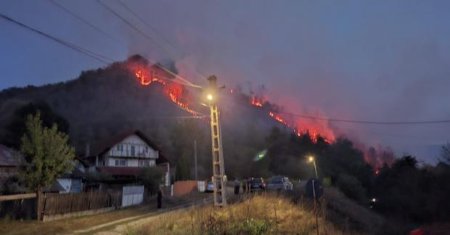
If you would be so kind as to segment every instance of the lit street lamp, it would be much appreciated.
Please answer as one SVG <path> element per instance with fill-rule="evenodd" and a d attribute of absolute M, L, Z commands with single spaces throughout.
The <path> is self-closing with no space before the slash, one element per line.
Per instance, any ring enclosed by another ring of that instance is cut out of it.
<path fill-rule="evenodd" d="M 308 160 L 311 164 L 312 162 L 314 167 L 315 173 L 315 175 L 318 180 L 318 176 L 317 169 L 315 159 L 313 156 L 309 156 Z"/>
<path fill-rule="evenodd" d="M 314 201 L 314 211 L 316 223 L 317 233 L 317 235 L 319 235 L 319 226 L 317 210 L 316 205 L 317 197 L 316 186 L 316 182 L 314 181 L 318 181 L 318 176 L 316 164 L 315 159 L 313 156 L 309 156 L 308 158 L 308 162 L 313 163 L 316 179 L 311 179 L 311 183 L 313 195 Z"/>
<path fill-rule="evenodd" d="M 212 94 L 207 94 L 206 98 L 207 98 L 208 101 L 213 101 L 213 97 L 214 98 Z"/>

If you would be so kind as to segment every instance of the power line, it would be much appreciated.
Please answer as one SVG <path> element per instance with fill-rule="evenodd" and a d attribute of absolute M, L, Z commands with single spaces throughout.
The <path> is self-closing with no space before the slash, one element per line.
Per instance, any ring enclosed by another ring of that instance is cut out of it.
<path fill-rule="evenodd" d="M 81 22 L 87 25 L 93 29 L 108 37 L 110 39 L 116 42 L 121 42 L 105 31 L 78 15 L 73 11 L 66 7 L 64 5 L 53 0 L 50 0 L 48 1 L 56 7 L 62 10 L 68 14 L 75 18 Z"/>
<path fill-rule="evenodd" d="M 81 47 L 77 45 L 51 35 L 25 24 L 20 22 L 1 13 L 0 12 L 0 17 L 16 25 L 33 32 L 38 34 L 42 36 L 59 44 L 69 48 L 77 52 L 92 58 L 96 60 L 105 64 L 115 61 L 111 59 L 92 51 Z"/>
<path fill-rule="evenodd" d="M 153 38 L 145 33 L 137 27 L 132 24 L 132 23 L 122 16 L 116 11 L 106 4 L 101 1 L 102 0 L 97 0 L 98 3 L 108 11 L 112 14 L 118 18 L 128 26 L 140 34 L 144 37 L 155 42 L 157 42 Z M 201 86 L 193 84 L 179 75 L 174 73 L 160 64 L 156 65 L 159 67 L 176 78 L 182 81 L 177 83 L 181 83 L 180 84 L 196 88 L 201 88 Z M 170 79 L 170 81 L 175 82 L 175 81 Z"/>
<path fill-rule="evenodd" d="M 81 47 L 77 45 L 51 35 L 42 31 L 20 22 L 1 13 L 0 12 L 0 17 L 16 25 L 31 31 L 40 35 L 50 40 L 73 50 L 96 60 L 105 64 L 107 64 L 114 61 L 114 60 L 102 55 Z M 177 119 L 198 118 L 203 118 L 208 117 L 203 114 L 201 115 L 197 115 L 193 117 L 191 116 L 186 116 L 172 117 Z M 169 71 L 160 65 L 157 66 L 164 70 Z M 168 80 L 173 81 L 172 78 Z M 185 85 L 187 84 L 182 84 Z"/>
<path fill-rule="evenodd" d="M 306 119 L 319 120 L 333 122 L 340 122 L 351 123 L 362 124 L 385 125 L 408 125 L 431 124 L 437 124 L 450 123 L 450 120 L 443 120 L 421 121 L 376 121 L 358 120 L 354 120 L 334 118 L 327 118 L 301 114 L 296 114 L 284 112 L 282 113 L 287 114 L 295 116 Z M 148 23 L 128 6 L 120 0 L 117 1 L 128 11 L 144 24 L 157 33 L 157 30 L 153 26 Z M 170 42 L 161 36 L 166 42 L 166 43 L 175 48 Z"/>
<path fill-rule="evenodd" d="M 59 8 L 63 10 L 79 20 L 84 23 L 103 34 L 104 34 L 109 37 L 111 37 L 111 36 L 99 28 L 89 22 L 80 16 L 71 11 L 53 0 L 48 0 L 52 3 Z M 72 49 L 82 50 L 83 51 L 94 55 L 103 59 L 104 60 L 100 61 L 106 64 L 113 62 L 114 60 L 101 55 L 96 53 L 80 47 L 73 44 L 71 45 L 67 45 L 64 42 L 65 46 L 68 46 Z M 181 79 L 186 81 L 183 83 L 178 82 L 180 84 L 198 88 L 202 88 L 200 86 L 190 83 L 185 79 Z M 178 75 L 173 73 L 161 65 L 157 65 L 158 67 L 174 76 L 175 77 L 182 78 Z M 50 35 L 47 36 L 53 37 L 51 38 L 53 39 L 57 39 L 60 44 L 62 40 L 63 39 L 58 39 Z M 177 81 L 175 81 L 171 79 L 161 78 L 170 81 L 175 82 Z M 47 34 L 43 32 L 42 31 L 43 34 Z M 67 44 L 71 44 L 69 43 L 67 42 Z M 117 43 L 117 40 L 113 40 L 116 41 Z"/>
<path fill-rule="evenodd" d="M 160 35 L 161 38 L 169 45 L 173 47 L 169 41 L 165 38 L 161 35 L 163 34 L 158 33 L 158 30 L 148 23 L 134 11 L 123 2 L 120 0 L 117 2 L 125 9 L 130 13 L 142 23 L 145 25 L 153 31 Z M 163 49 L 168 53 L 166 54 L 172 54 L 167 50 L 164 49 L 162 44 L 161 47 Z M 154 40 L 155 42 L 157 41 L 155 40 Z"/>
<path fill-rule="evenodd" d="M 126 4 L 121 0 L 118 0 L 119 4 L 124 8 L 136 18 L 143 24 L 147 26 L 150 30 L 154 32 L 162 38 L 165 43 L 171 47 L 175 51 L 179 50 L 180 51 L 184 54 L 183 50 L 182 50 L 175 46 L 166 38 L 165 38 L 163 34 L 161 33 L 154 27 L 144 19 Z M 202 74 L 195 68 L 195 72 L 203 78 L 206 79 L 206 78 L 207 77 Z"/>
<path fill-rule="evenodd" d="M 121 15 L 119 13 L 109 6 L 101 1 L 102 0 L 96 0 L 102 7 L 112 14 L 118 18 L 124 23 L 135 31 L 137 32 L 144 37 L 154 42 L 156 42 L 156 40 L 150 36 L 134 25 L 124 17 Z"/>
<path fill-rule="evenodd" d="M 193 115 L 175 116 L 163 116 L 145 117 L 137 119 L 134 119 L 139 121 L 141 120 L 156 119 L 202 119 L 209 118 L 209 115 L 206 115 L 202 113 L 198 113 L 201 115 Z"/>
<path fill-rule="evenodd" d="M 450 120 L 432 120 L 410 121 L 382 121 L 360 120 L 345 119 L 335 118 L 330 118 L 314 116 L 302 114 L 298 114 L 286 112 L 278 112 L 281 114 L 285 114 L 301 118 L 315 120 L 334 122 L 352 123 L 357 124 L 363 124 L 384 125 L 411 125 L 432 124 L 441 124 L 450 123 Z"/>

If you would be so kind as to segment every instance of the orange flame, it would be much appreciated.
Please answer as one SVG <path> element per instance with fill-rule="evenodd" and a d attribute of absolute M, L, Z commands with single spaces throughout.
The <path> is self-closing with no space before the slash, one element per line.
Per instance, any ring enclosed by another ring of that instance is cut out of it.
<path fill-rule="evenodd" d="M 172 102 L 176 104 L 182 109 L 194 115 L 198 115 L 198 113 L 190 108 L 188 103 L 183 97 L 186 91 L 183 86 L 169 80 L 173 77 L 171 76 L 163 76 L 169 74 L 162 70 L 157 66 L 154 66 L 150 68 L 147 66 L 134 64 L 129 66 L 129 68 L 139 81 L 141 85 L 146 86 L 151 85 L 154 81 L 162 85 L 164 92 L 169 98 Z"/>
<path fill-rule="evenodd" d="M 285 118 L 282 114 L 277 113 L 274 111 L 268 111 L 268 115 L 275 120 L 285 126 L 292 129 L 294 133 L 298 136 L 305 135 L 303 134 L 308 134 L 314 142 L 317 142 L 319 136 L 323 138 L 328 142 L 331 142 L 335 140 L 335 135 L 333 131 L 327 126 L 327 124 L 322 121 L 314 121 L 306 122 L 299 120 L 289 120 Z M 258 108 L 262 107 L 264 103 L 258 102 L 253 97 L 250 101 L 250 104 Z"/>
<path fill-rule="evenodd" d="M 251 99 L 251 104 L 258 107 L 262 107 L 264 103 L 265 102 L 261 99 L 263 98 L 254 97 L 254 95 Z"/>

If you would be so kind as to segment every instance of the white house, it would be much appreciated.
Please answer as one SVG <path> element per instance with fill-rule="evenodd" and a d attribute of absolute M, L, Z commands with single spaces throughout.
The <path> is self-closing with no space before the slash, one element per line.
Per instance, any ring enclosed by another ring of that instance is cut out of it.
<path fill-rule="evenodd" d="M 135 177 L 141 172 L 142 168 L 156 166 L 160 168 L 165 172 L 164 182 L 167 187 L 170 183 L 170 166 L 168 161 L 161 153 L 158 147 L 143 134 L 139 131 L 131 131 L 113 137 L 94 147 L 92 152 L 92 154 L 88 146 L 87 151 L 87 159 L 90 165 L 90 171 L 96 171 L 108 174 L 115 177 Z"/>

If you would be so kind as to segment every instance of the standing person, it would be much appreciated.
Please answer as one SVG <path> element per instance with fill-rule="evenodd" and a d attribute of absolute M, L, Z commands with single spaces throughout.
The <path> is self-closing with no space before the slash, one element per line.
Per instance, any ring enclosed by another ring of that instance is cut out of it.
<path fill-rule="evenodd" d="M 240 185 L 240 181 L 237 179 L 235 179 L 234 184 L 234 194 L 237 195 L 239 194 Z"/>
<path fill-rule="evenodd" d="M 245 179 L 243 179 L 242 184 L 243 193 L 245 194 L 246 193 L 247 185 L 247 180 Z"/>
<path fill-rule="evenodd" d="M 162 208 L 162 190 L 160 186 L 159 189 L 157 193 L 157 208 L 160 209 Z"/>

